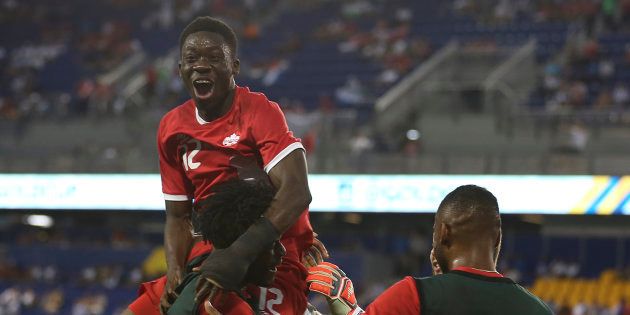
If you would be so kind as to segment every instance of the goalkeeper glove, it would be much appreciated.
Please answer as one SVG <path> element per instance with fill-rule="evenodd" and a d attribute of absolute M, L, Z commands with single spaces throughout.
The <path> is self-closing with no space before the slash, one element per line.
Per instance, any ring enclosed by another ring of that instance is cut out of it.
<path fill-rule="evenodd" d="M 363 314 L 363 310 L 358 306 L 353 287 L 352 282 L 338 266 L 327 262 L 323 262 L 309 269 L 309 274 L 306 280 L 310 291 L 322 294 L 326 297 L 333 315 Z"/>

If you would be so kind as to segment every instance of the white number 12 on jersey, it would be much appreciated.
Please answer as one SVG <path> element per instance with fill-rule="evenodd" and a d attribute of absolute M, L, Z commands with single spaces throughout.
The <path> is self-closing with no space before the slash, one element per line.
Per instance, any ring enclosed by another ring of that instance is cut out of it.
<path fill-rule="evenodd" d="M 275 305 L 282 304 L 283 300 L 283 292 L 276 288 L 267 288 L 261 287 L 260 290 L 259 305 L 259 309 L 262 314 L 281 315 L 273 309 Z M 274 294 L 275 298 L 268 297 L 268 293 Z"/>
<path fill-rule="evenodd" d="M 201 144 L 200 140 L 192 139 L 187 142 L 190 143 L 195 143 L 196 147 L 195 149 L 190 152 L 190 154 L 188 154 L 187 150 L 183 155 L 183 159 L 182 159 L 184 167 L 186 171 L 191 170 L 197 169 L 200 165 L 202 163 L 198 162 L 194 162 L 193 159 L 199 152 L 201 148 Z"/>

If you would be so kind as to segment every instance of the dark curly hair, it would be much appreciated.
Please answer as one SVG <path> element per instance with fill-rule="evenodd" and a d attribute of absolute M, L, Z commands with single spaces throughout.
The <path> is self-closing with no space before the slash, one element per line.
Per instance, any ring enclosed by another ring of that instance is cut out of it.
<path fill-rule="evenodd" d="M 212 242 L 216 248 L 225 248 L 229 246 L 257 220 L 259 219 L 269 206 L 275 194 L 274 190 L 269 184 L 259 181 L 248 181 L 237 179 L 225 182 L 217 185 L 211 190 L 211 194 L 205 199 L 198 201 L 195 206 L 198 215 L 199 223 L 199 228 L 204 240 Z"/>
<path fill-rule="evenodd" d="M 196 18 L 184 28 L 179 38 L 179 47 L 181 52 L 181 50 L 187 37 L 191 34 L 198 32 L 205 31 L 215 33 L 221 35 L 230 48 L 231 50 L 232 56 L 237 56 L 238 42 L 235 32 L 229 25 L 218 19 L 206 16 Z"/>

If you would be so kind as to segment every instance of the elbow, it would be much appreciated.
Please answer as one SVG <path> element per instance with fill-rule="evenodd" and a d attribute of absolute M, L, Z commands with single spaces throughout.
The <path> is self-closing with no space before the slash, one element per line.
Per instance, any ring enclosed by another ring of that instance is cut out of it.
<path fill-rule="evenodd" d="M 293 203 L 293 207 L 295 211 L 301 213 L 308 208 L 312 200 L 312 196 L 308 187 L 305 189 L 296 189 L 293 193 Z"/>
<path fill-rule="evenodd" d="M 303 192 L 301 200 L 301 208 L 304 209 L 308 208 L 310 204 L 312 201 L 312 196 L 310 192 L 311 191 L 307 189 Z"/>

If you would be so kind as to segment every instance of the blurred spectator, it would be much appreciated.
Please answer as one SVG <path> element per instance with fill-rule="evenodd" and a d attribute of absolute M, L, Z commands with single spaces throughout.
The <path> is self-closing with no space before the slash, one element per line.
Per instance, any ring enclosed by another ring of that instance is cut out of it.
<path fill-rule="evenodd" d="M 495 6 L 494 11 L 494 17 L 496 22 L 503 23 L 510 22 L 514 18 L 515 12 L 515 7 L 513 1 L 509 0 L 499 0 Z"/>
<path fill-rule="evenodd" d="M 550 270 L 550 275 L 554 277 L 566 277 L 567 275 L 568 266 L 566 262 L 560 259 L 555 259 L 550 263 L 549 272 Z"/>
<path fill-rule="evenodd" d="M 13 287 L 9 287 L 3 291 L 0 295 L 0 314 L 13 315 L 19 315 L 21 312 L 21 304 L 20 297 L 21 293 L 18 289 Z"/>
<path fill-rule="evenodd" d="M 341 9 L 342 15 L 346 18 L 351 18 L 349 19 L 357 18 L 372 13 L 375 9 L 371 2 L 366 0 L 351 0 L 344 3 Z"/>
<path fill-rule="evenodd" d="M 81 275 L 81 279 L 80 281 L 85 284 L 89 284 L 95 282 L 97 278 L 97 271 L 95 267 L 93 266 L 87 266 L 82 270 Z"/>
<path fill-rule="evenodd" d="M 575 122 L 561 127 L 561 134 L 559 143 L 556 147 L 556 150 L 566 153 L 576 153 L 576 154 L 584 152 L 588 143 L 590 136 L 588 129 L 580 122 Z M 563 261 L 557 261 L 551 265 L 551 272 L 555 275 L 561 275 L 557 273 L 562 272 L 562 275 L 566 276 L 569 268 L 568 264 Z"/>
<path fill-rule="evenodd" d="M 612 79 L 615 73 L 615 64 L 612 60 L 608 59 L 603 59 L 599 62 L 598 67 L 598 73 L 600 82 L 605 83 Z"/>
<path fill-rule="evenodd" d="M 343 86 L 338 88 L 335 93 L 336 99 L 340 104 L 349 106 L 363 104 L 367 101 L 367 93 L 365 88 L 359 79 L 354 76 L 349 76 Z"/>
<path fill-rule="evenodd" d="M 627 86 L 622 83 L 618 83 L 615 87 L 613 91 L 613 97 L 612 95 L 613 103 L 616 108 L 621 108 L 619 109 L 627 108 L 630 104 L 630 92 Z"/>
<path fill-rule="evenodd" d="M 45 314 L 58 314 L 60 310 L 64 304 L 64 294 L 62 289 L 58 288 L 47 292 L 43 294 L 41 302 L 41 308 Z"/>
<path fill-rule="evenodd" d="M 618 17 L 617 13 L 619 8 L 618 7 L 617 0 L 601 0 L 601 12 L 606 29 L 610 31 L 616 31 L 618 27 Z"/>
<path fill-rule="evenodd" d="M 266 72 L 263 76 L 261 81 L 264 86 L 270 86 L 274 85 L 280 76 L 286 71 L 290 68 L 290 62 L 285 59 L 277 59 L 270 62 L 269 66 L 267 67 Z"/>
<path fill-rule="evenodd" d="M 566 272 L 567 277 L 572 278 L 574 278 L 578 276 L 580 272 L 580 266 L 578 262 L 577 261 L 573 261 L 569 263 L 568 264 Z"/>
<path fill-rule="evenodd" d="M 580 81 L 575 81 L 570 84 L 568 92 L 568 104 L 573 110 L 580 109 L 586 106 L 587 95 L 588 91 L 587 86 L 584 82 Z"/>
<path fill-rule="evenodd" d="M 350 140 L 350 153 L 348 161 L 349 165 L 355 165 L 357 172 L 365 172 L 368 168 L 370 164 L 370 152 L 374 150 L 375 144 L 373 140 L 369 135 L 367 131 L 363 129 L 359 129 L 356 133 Z"/>
<path fill-rule="evenodd" d="M 630 315 L 630 303 L 628 303 L 626 299 L 622 298 L 618 305 L 615 306 L 612 312 L 612 315 Z"/>
<path fill-rule="evenodd" d="M 299 101 L 291 101 L 287 99 L 280 102 L 285 106 L 283 110 L 290 130 L 292 130 L 295 136 L 299 138 L 303 138 L 306 137 L 317 128 L 318 124 L 321 119 L 321 113 L 317 111 L 308 112 L 303 104 Z"/>
<path fill-rule="evenodd" d="M 104 314 L 108 301 L 107 296 L 101 293 L 97 294 L 89 294 L 78 299 L 73 306 L 72 311 L 72 315 L 99 315 Z"/>
<path fill-rule="evenodd" d="M 613 103 L 613 98 L 610 90 L 606 88 L 601 90 L 596 100 L 594 105 L 594 109 L 602 111 L 607 110 L 611 108 Z"/>
<path fill-rule="evenodd" d="M 260 31 L 260 26 L 257 21 L 250 21 L 245 24 L 243 31 L 243 38 L 247 40 L 255 40 L 259 38 L 261 30 Z"/>
<path fill-rule="evenodd" d="M 29 310 L 35 307 L 36 305 L 36 296 L 37 298 L 35 291 L 31 288 L 27 288 L 22 292 L 21 299 L 21 303 L 25 310 Z"/>
<path fill-rule="evenodd" d="M 561 68 L 559 64 L 551 61 L 545 65 L 544 72 L 543 86 L 548 93 L 556 91 L 560 87 L 561 81 L 560 74 L 561 76 Z"/>

